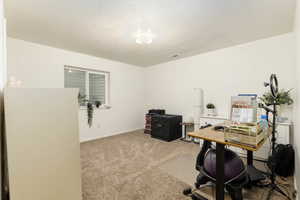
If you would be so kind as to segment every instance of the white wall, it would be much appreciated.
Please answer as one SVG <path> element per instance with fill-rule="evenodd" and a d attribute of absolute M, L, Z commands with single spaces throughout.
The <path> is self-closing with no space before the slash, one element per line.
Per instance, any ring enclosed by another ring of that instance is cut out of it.
<path fill-rule="evenodd" d="M 296 48 L 296 56 L 297 60 L 296 65 L 296 70 L 295 77 L 297 81 L 296 88 L 297 92 L 297 96 L 295 104 L 294 121 L 295 126 L 294 133 L 294 144 L 296 156 L 296 164 L 295 162 L 296 168 L 296 177 L 295 175 L 296 180 L 296 184 L 298 188 L 298 192 L 299 191 L 300 179 L 300 171 L 298 170 L 300 165 L 300 134 L 299 136 L 300 130 L 300 6 L 299 2 L 297 2 L 296 15 L 295 22 Z"/>
<path fill-rule="evenodd" d="M 110 71 L 110 96 L 112 108 L 107 110 L 95 110 L 94 115 L 93 125 L 90 129 L 87 124 L 86 114 L 86 110 L 79 110 L 80 132 L 80 140 L 83 141 L 142 128 L 144 123 L 144 79 L 143 69 L 142 68 L 121 63 L 86 55 L 45 46 L 11 38 L 7 40 L 8 52 L 8 76 L 13 76 L 22 81 L 22 87 L 37 88 L 60 88 L 64 87 L 64 65 L 68 65 L 106 71 Z"/>
<path fill-rule="evenodd" d="M 211 102 L 216 105 L 220 115 L 228 116 L 229 112 L 230 97 L 239 93 L 255 93 L 262 94 L 266 89 L 261 84 L 268 79 L 271 73 L 277 73 L 281 87 L 286 89 L 295 87 L 294 68 L 295 64 L 294 33 L 282 35 L 245 44 L 215 51 L 154 66 L 145 69 L 121 63 L 76 53 L 9 38 L 8 43 L 8 74 L 16 77 L 23 82 L 23 87 L 63 87 L 63 65 L 70 65 L 107 71 L 111 71 L 111 98 L 112 110 L 99 110 L 95 112 L 94 126 L 89 129 L 86 122 L 86 110 L 80 110 L 80 117 L 81 141 L 123 132 L 143 127 L 144 104 L 148 108 L 165 108 L 168 113 L 183 114 L 185 119 L 192 116 L 193 88 L 199 87 L 204 89 L 205 103 Z"/>
<path fill-rule="evenodd" d="M 294 40 L 294 34 L 291 33 L 283 35 L 215 51 L 154 66 L 150 67 L 146 69 L 146 75 L 147 107 L 154 107 L 165 108 L 168 113 L 176 113 L 183 114 L 185 118 L 190 118 L 193 113 L 192 105 L 193 99 L 193 88 L 199 87 L 204 89 L 204 98 L 205 104 L 211 102 L 215 104 L 219 115 L 225 116 L 229 116 L 230 101 L 230 97 L 242 93 L 252 93 L 261 94 L 266 90 L 263 86 L 263 82 L 268 80 L 271 73 L 275 73 L 278 75 L 280 87 L 285 89 L 294 88 L 295 84 L 294 71 L 295 61 Z"/>

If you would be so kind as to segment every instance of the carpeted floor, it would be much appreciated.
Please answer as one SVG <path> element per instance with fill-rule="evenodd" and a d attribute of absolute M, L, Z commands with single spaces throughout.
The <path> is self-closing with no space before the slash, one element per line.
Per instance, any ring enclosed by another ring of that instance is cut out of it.
<path fill-rule="evenodd" d="M 195 162 L 195 158 L 199 151 L 199 146 L 192 143 L 186 143 L 179 140 L 170 143 L 151 138 L 149 135 L 145 135 L 142 131 L 128 133 L 92 141 L 81 144 L 83 199 L 86 200 L 185 200 L 190 199 L 181 194 L 183 189 L 192 185 L 198 172 L 194 169 Z M 266 188 L 251 190 L 245 192 L 245 199 L 263 199 L 267 192 Z M 208 196 L 213 194 L 213 188 L 206 188 L 203 190 Z M 288 191 L 292 191 L 292 179 L 288 179 Z M 272 199 L 284 199 L 277 195 Z"/>

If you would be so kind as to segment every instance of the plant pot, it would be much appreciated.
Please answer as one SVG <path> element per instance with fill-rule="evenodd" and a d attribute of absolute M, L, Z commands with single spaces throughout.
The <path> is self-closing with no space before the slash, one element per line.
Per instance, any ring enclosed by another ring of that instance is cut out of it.
<path fill-rule="evenodd" d="M 216 109 L 215 108 L 213 109 L 207 109 L 207 115 L 210 116 L 216 116 Z"/>
<path fill-rule="evenodd" d="M 285 118 L 289 119 L 293 116 L 291 116 L 292 110 L 292 106 L 286 105 L 285 104 L 277 106 L 277 116 L 281 118 Z"/>

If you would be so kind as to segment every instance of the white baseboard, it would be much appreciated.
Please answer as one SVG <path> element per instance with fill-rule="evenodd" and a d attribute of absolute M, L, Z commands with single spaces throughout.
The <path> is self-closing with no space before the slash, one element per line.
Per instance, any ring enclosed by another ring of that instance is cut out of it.
<path fill-rule="evenodd" d="M 298 189 L 297 185 L 296 176 L 294 176 L 294 188 L 296 192 L 297 190 L 296 194 L 296 198 L 294 199 L 298 200 Z"/>
<path fill-rule="evenodd" d="M 91 141 L 107 137 L 118 135 L 127 133 L 136 131 L 145 129 L 143 128 L 136 128 L 134 129 L 126 130 L 113 133 L 102 135 L 94 137 L 88 138 L 80 139 L 80 143 L 82 143 Z"/>

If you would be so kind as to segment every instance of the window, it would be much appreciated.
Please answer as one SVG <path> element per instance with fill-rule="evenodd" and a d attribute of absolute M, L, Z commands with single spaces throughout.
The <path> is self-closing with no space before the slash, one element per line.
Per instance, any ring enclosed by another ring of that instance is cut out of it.
<path fill-rule="evenodd" d="M 65 88 L 79 88 L 79 92 L 81 96 L 85 95 L 86 99 L 93 103 L 97 101 L 101 101 L 101 104 L 107 105 L 109 104 L 108 99 L 109 101 L 108 94 L 109 94 L 108 87 L 109 73 L 107 72 L 103 72 L 84 69 L 79 68 L 75 67 L 65 66 L 64 71 L 64 84 Z"/>

